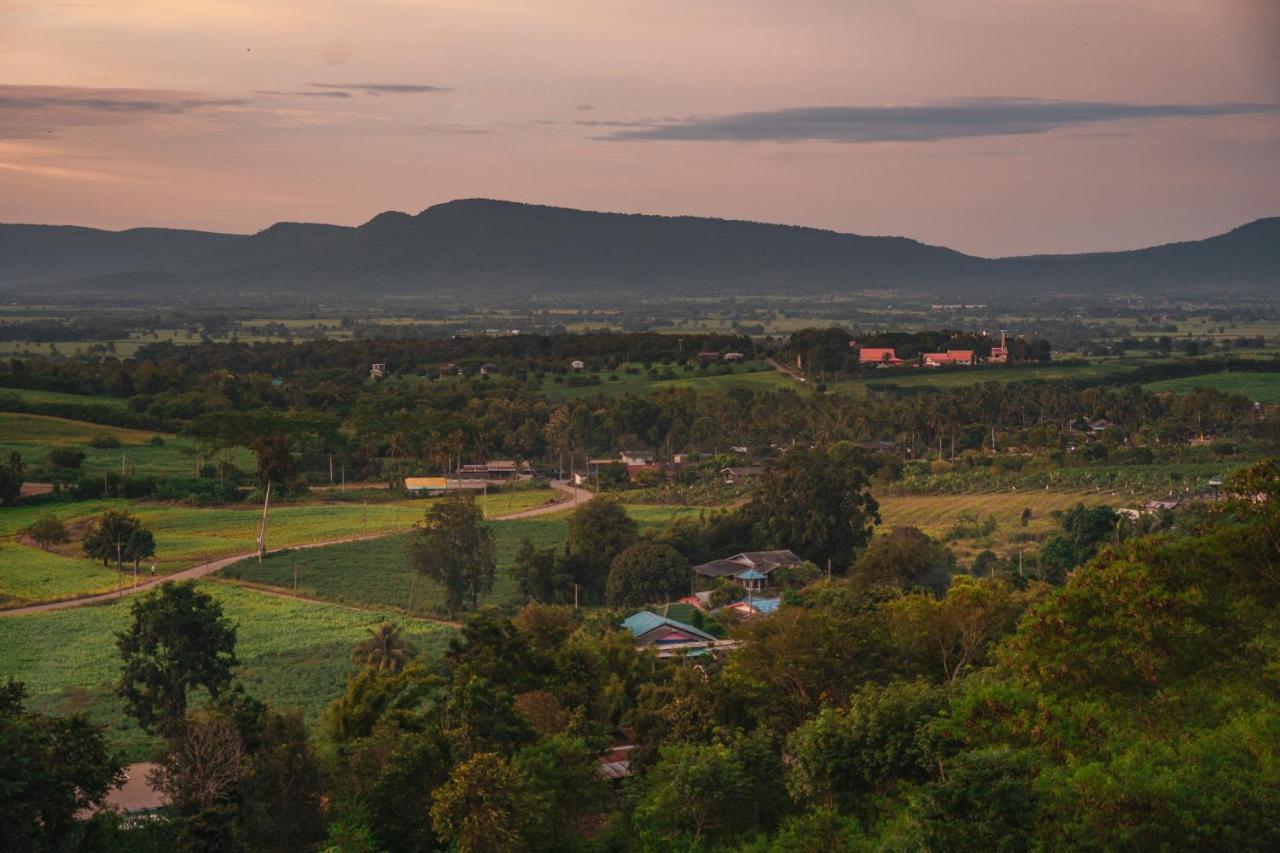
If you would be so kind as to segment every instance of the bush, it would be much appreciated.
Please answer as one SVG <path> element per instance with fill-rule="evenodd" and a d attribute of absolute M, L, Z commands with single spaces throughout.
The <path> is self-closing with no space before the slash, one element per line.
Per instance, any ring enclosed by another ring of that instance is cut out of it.
<path fill-rule="evenodd" d="M 69 448 L 56 448 L 50 451 L 47 458 L 50 466 L 57 469 L 68 470 L 79 469 L 85 457 L 85 452 Z"/>
<path fill-rule="evenodd" d="M 89 442 L 89 446 L 98 449 L 113 449 L 121 446 L 119 439 L 114 434 L 108 433 L 103 433 L 94 436 Z"/>

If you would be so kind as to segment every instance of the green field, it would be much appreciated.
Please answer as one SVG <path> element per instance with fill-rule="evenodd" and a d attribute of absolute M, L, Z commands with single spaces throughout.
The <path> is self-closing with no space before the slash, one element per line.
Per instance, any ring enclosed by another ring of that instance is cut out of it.
<path fill-rule="evenodd" d="M 410 589 L 413 585 L 413 614 L 446 615 L 442 591 L 429 581 L 414 582 L 407 556 L 413 533 L 375 540 L 347 543 L 321 548 L 301 550 L 268 556 L 261 564 L 247 560 L 220 571 L 222 577 L 291 591 L 297 571 L 297 594 L 331 601 L 403 609 L 408 607 Z M 539 548 L 562 546 L 566 533 L 566 514 L 558 513 L 527 519 L 491 522 L 497 546 L 497 569 L 493 590 L 481 600 L 481 605 L 509 606 L 520 602 L 519 593 L 510 571 L 522 541 L 527 538 Z M 657 528 L 681 516 L 696 516 L 703 509 L 687 507 L 630 506 L 628 511 L 644 529 Z"/>
<path fill-rule="evenodd" d="M 742 363 L 725 365 L 731 372 L 719 374 L 720 365 L 704 370 L 686 371 L 683 365 L 671 365 L 675 378 L 652 379 L 642 364 L 624 364 L 613 370 L 590 370 L 577 376 L 598 376 L 601 384 L 572 387 L 568 383 L 557 383 L 550 374 L 544 380 L 540 393 L 553 400 L 574 400 L 601 396 L 642 395 L 666 388 L 692 388 L 696 390 L 721 392 L 739 388 L 762 391 L 786 387 L 796 388 L 798 384 L 769 367 L 764 361 L 750 361 Z M 629 374 L 624 371 L 626 367 L 640 368 L 640 374 Z M 666 366 L 654 364 L 661 375 L 665 372 Z"/>
<path fill-rule="evenodd" d="M 452 632 L 451 628 L 380 612 L 357 610 L 334 605 L 294 601 L 221 584 L 202 582 L 199 587 L 215 597 L 237 629 L 238 674 L 250 694 L 279 706 L 302 706 L 312 720 L 326 704 L 341 694 L 352 666 L 350 652 L 369 628 L 388 618 L 399 619 L 409 640 L 424 654 L 439 655 Z M 95 721 L 107 724 L 113 744 L 126 749 L 131 760 L 142 760 L 155 743 L 122 716 L 120 701 L 110 691 L 120 668 L 113 635 L 125 628 L 131 615 L 127 601 L 122 603 L 0 619 L 0 671 L 27 684 L 35 707 L 63 714 L 85 710 Z"/>
<path fill-rule="evenodd" d="M 1240 372 L 1220 372 L 1210 374 L 1166 380 L 1142 385 L 1145 390 L 1154 392 L 1167 391 L 1180 394 L 1189 392 L 1199 387 L 1209 387 L 1222 392 L 1240 394 L 1261 402 L 1280 402 L 1280 372 L 1268 373 Z"/>
<path fill-rule="evenodd" d="M 0 388 L 0 409 L 4 408 L 6 397 L 28 403 L 41 404 L 64 404 L 105 406 L 122 410 L 127 407 L 127 401 L 121 398 L 49 391 L 8 388 Z"/>
<path fill-rule="evenodd" d="M 108 508 L 125 509 L 138 516 L 156 537 L 157 553 L 154 562 L 159 573 L 167 574 L 212 558 L 253 550 L 262 511 L 256 507 L 208 509 L 182 505 L 141 503 L 121 499 L 18 507 L 0 511 L 0 608 L 81 596 L 111 589 L 120 581 L 115 570 L 84 558 L 77 540 L 48 553 L 17 540 L 40 515 L 52 513 L 76 530 Z M 314 500 L 278 506 L 271 512 L 268 536 L 269 547 L 283 547 L 371 533 L 407 530 L 420 520 L 431 503 L 427 500 L 372 501 L 367 506 L 352 502 Z M 489 494 L 488 511 L 494 517 L 543 505 L 555 496 L 551 489 L 530 488 Z"/>
<path fill-rule="evenodd" d="M 47 464 L 48 452 L 54 448 L 71 448 L 83 451 L 85 456 L 80 468 L 70 474 L 72 479 L 85 475 L 99 476 L 107 471 L 138 475 L 193 477 L 198 458 L 194 444 L 182 436 L 162 435 L 163 445 L 150 445 L 156 433 L 53 417 L 0 411 L 0 455 L 15 451 L 21 454 L 27 467 L 27 479 L 38 482 L 50 479 L 54 473 Z M 252 454 L 246 449 L 240 448 L 233 452 L 229 461 L 243 469 L 252 469 Z M 116 448 L 93 448 L 88 443 L 98 436 L 113 436 L 121 446 Z"/>
<path fill-rule="evenodd" d="M 1101 379 L 1130 371 L 1144 364 L 1158 363 L 1159 359 L 1134 359 L 1117 358 L 1092 360 L 1089 364 L 1074 366 L 1049 364 L 1041 366 L 1025 367 L 980 366 L 968 368 L 919 368 L 908 374 L 893 374 L 882 379 L 874 378 L 831 381 L 827 383 L 828 391 L 860 395 L 866 394 L 868 385 L 891 385 L 904 388 L 933 387 L 944 389 L 970 386 L 990 382 L 1004 384 L 1037 380 L 1087 379 Z"/>

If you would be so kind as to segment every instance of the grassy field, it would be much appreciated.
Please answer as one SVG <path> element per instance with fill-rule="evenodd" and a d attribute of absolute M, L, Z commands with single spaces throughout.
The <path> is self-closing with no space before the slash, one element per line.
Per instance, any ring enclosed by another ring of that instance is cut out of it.
<path fill-rule="evenodd" d="M 47 464 L 48 453 L 55 448 L 70 448 L 84 451 L 85 458 L 74 476 L 101 474 L 108 471 L 137 475 L 192 477 L 196 475 L 197 452 L 192 442 L 180 436 L 162 435 L 163 445 L 151 446 L 155 432 L 107 426 L 69 419 L 0 411 L 0 453 L 20 452 L 27 467 L 27 479 L 38 481 L 49 479 L 53 473 Z M 230 457 L 232 464 L 247 470 L 252 470 L 253 456 L 247 449 L 239 448 Z M 115 448 L 93 448 L 88 443 L 99 436 L 113 436 L 121 446 Z"/>
<path fill-rule="evenodd" d="M 994 516 L 997 526 L 993 533 L 985 537 L 955 539 L 947 543 L 962 560 L 970 559 L 979 551 L 988 549 L 1008 558 L 1056 528 L 1051 512 L 1068 509 L 1081 501 L 1087 505 L 1107 504 L 1116 508 L 1134 504 L 1134 497 L 1094 491 L 1054 491 L 1028 490 L 1020 492 L 983 494 L 878 496 L 882 521 L 881 531 L 886 532 L 896 526 L 915 526 L 936 539 L 944 539 L 966 512 L 980 521 Z M 1021 525 L 1022 512 L 1029 507 L 1033 514 L 1026 528 Z"/>
<path fill-rule="evenodd" d="M 1167 391 L 1178 393 L 1186 393 L 1201 387 L 1210 387 L 1223 392 L 1241 394 L 1255 401 L 1268 402 L 1280 402 L 1280 373 L 1220 372 L 1198 376 L 1179 378 L 1144 384 L 1143 389 L 1154 392 Z"/>
<path fill-rule="evenodd" d="M 254 548 L 261 511 L 258 507 L 205 508 L 168 504 L 150 504 L 121 500 L 111 500 L 13 508 L 0 512 L 0 608 L 80 596 L 114 588 L 118 581 L 116 570 L 84 558 L 77 540 L 48 553 L 17 541 L 21 533 L 42 514 L 53 513 L 75 530 L 108 508 L 125 509 L 138 516 L 155 535 L 157 545 L 156 570 L 165 575 L 211 558 L 249 551 Z M 362 503 L 312 501 L 277 506 L 271 513 L 268 534 L 269 547 L 283 547 L 364 534 L 407 530 L 420 520 L 431 503 L 427 499 Z M 492 494 L 488 498 L 490 515 L 500 515 L 543 505 L 555 494 L 549 489 L 523 489 Z"/>
<path fill-rule="evenodd" d="M 408 562 L 408 549 L 414 534 L 405 534 L 376 540 L 347 543 L 268 556 L 261 564 L 249 560 L 222 570 L 221 577 L 290 590 L 297 573 L 297 591 L 300 595 L 345 603 L 407 609 L 411 584 L 414 592 L 413 614 L 446 616 L 442 591 L 429 581 L 414 582 Z M 481 605 L 511 606 L 521 599 L 510 570 L 522 541 L 527 538 L 539 548 L 562 546 L 566 535 L 566 512 L 525 519 L 493 522 L 498 564 L 493 590 L 480 601 Z M 676 518 L 697 515 L 703 509 L 695 507 L 628 506 L 628 511 L 644 530 L 664 525 Z"/>
<path fill-rule="evenodd" d="M 747 388 L 753 390 L 770 390 L 785 387 L 802 387 L 771 368 L 763 361 L 750 361 L 726 366 L 731 372 L 719 374 L 720 365 L 705 371 L 698 369 L 686 371 L 683 366 L 671 366 L 676 378 L 652 379 L 643 365 L 624 364 L 613 370 L 589 371 L 582 376 L 597 375 L 601 384 L 575 387 L 555 382 L 550 375 L 544 380 L 541 393 L 551 400 L 572 400 L 601 396 L 642 395 L 666 388 L 691 388 L 702 391 L 725 391 L 737 388 Z M 624 371 L 628 367 L 640 368 L 640 374 L 629 374 Z M 667 369 L 662 365 L 655 365 L 661 376 Z"/>
<path fill-rule="evenodd" d="M 49 391 L 8 388 L 0 388 L 0 409 L 4 407 L 5 398 L 15 398 L 26 403 L 49 404 L 65 404 L 106 406 L 116 409 L 126 409 L 127 401 L 121 398 Z"/>
<path fill-rule="evenodd" d="M 1038 380 L 1085 379 L 1099 379 L 1130 371 L 1143 364 L 1156 363 L 1157 359 L 1131 359 L 1118 358 L 1093 360 L 1089 364 L 1073 366 L 1052 364 L 1030 367 L 981 366 L 970 368 L 920 368 L 912 373 L 888 376 L 883 379 L 874 378 L 835 381 L 827 383 L 829 391 L 859 395 L 867 394 L 867 385 L 892 385 L 905 388 L 917 388 L 923 386 L 942 388 L 966 387 L 989 382 L 1001 384 Z"/>
<path fill-rule="evenodd" d="M 365 634 L 365 630 L 388 618 L 399 619 L 409 640 L 425 655 L 438 655 L 443 649 L 453 629 L 381 612 L 356 610 L 335 605 L 297 602 L 231 586 L 205 582 L 199 586 L 220 601 L 226 615 L 237 627 L 237 654 L 241 662 L 237 673 L 250 694 L 278 706 L 302 706 L 312 720 L 326 704 L 341 694 L 351 667 L 350 650 Z M 111 693 L 111 684 L 118 675 L 119 663 L 113 636 L 128 625 L 131 609 L 124 603 L 0 619 L 0 671 L 26 683 L 35 707 L 63 714 L 85 710 L 94 720 L 107 725 L 113 744 L 127 750 L 130 760 L 142 760 L 156 744 L 122 716 L 120 700 Z"/>

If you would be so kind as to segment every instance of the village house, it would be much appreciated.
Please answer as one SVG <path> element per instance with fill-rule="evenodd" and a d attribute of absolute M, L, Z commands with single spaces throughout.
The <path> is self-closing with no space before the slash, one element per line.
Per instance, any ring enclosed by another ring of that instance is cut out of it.
<path fill-rule="evenodd" d="M 650 465 L 655 462 L 656 456 L 654 452 L 646 450 L 624 450 L 620 452 L 618 461 L 625 465 Z"/>
<path fill-rule="evenodd" d="M 721 474 L 726 485 L 738 485 L 748 480 L 758 478 L 763 472 L 763 466 L 730 466 L 721 470 Z"/>
<path fill-rule="evenodd" d="M 874 348 L 864 347 L 859 349 L 859 365 L 876 365 L 884 367 L 900 366 L 904 362 L 896 354 L 895 348 Z"/>
<path fill-rule="evenodd" d="M 973 350 L 956 350 L 940 353 L 922 353 L 922 361 L 925 367 L 955 366 L 971 366 L 975 364 L 975 356 Z"/>
<path fill-rule="evenodd" d="M 992 347 L 988 361 L 992 363 L 1006 363 L 1008 359 L 1007 334 L 1006 330 L 1001 330 L 1000 346 Z"/>
<path fill-rule="evenodd" d="M 697 353 L 697 357 L 701 365 L 704 366 L 714 361 L 719 361 L 721 357 L 720 353 L 712 351 L 705 351 Z"/>
<path fill-rule="evenodd" d="M 745 357 L 743 353 L 735 352 L 724 353 L 723 360 L 727 362 L 735 362 L 744 360 Z"/>
<path fill-rule="evenodd" d="M 386 363 L 373 363 L 371 366 L 369 375 L 371 380 L 377 380 L 383 378 L 386 374 Z"/>
<path fill-rule="evenodd" d="M 585 370 L 586 366 L 584 361 L 580 360 L 574 360 L 570 362 L 570 368 L 575 372 L 581 372 Z"/>
<path fill-rule="evenodd" d="M 482 376 L 489 376 L 497 373 L 499 369 L 495 363 L 489 362 L 482 365 L 479 371 Z"/>
<path fill-rule="evenodd" d="M 661 657 L 668 657 L 733 645 L 731 641 L 723 641 L 695 626 L 645 610 L 634 613 L 621 624 L 632 633 L 637 649 L 652 649 Z"/>
<path fill-rule="evenodd" d="M 701 576 L 710 579 L 729 578 L 747 590 L 758 591 L 769 587 L 769 576 L 779 568 L 800 566 L 803 561 L 790 550 L 773 550 L 769 551 L 745 552 L 726 558 L 695 566 L 692 571 Z"/>

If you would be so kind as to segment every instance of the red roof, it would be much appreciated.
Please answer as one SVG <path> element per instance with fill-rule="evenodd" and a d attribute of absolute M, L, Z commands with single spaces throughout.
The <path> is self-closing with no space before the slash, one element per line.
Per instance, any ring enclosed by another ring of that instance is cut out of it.
<path fill-rule="evenodd" d="M 970 362 L 974 360 L 974 351 L 950 351 L 939 353 L 924 353 L 923 357 L 925 361 L 931 361 L 939 363 L 956 362 Z"/>
<path fill-rule="evenodd" d="M 860 349 L 859 354 L 859 363 L 866 363 L 893 362 L 899 360 L 896 355 L 895 348 L 869 348 L 865 347 Z"/>

